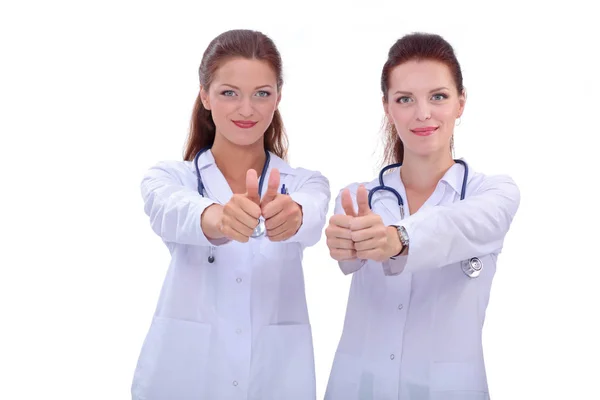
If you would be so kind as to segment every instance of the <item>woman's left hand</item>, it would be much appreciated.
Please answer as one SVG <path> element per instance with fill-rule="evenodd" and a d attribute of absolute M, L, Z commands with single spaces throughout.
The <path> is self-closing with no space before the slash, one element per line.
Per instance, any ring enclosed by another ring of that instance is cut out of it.
<path fill-rule="evenodd" d="M 267 191 L 260 204 L 262 215 L 265 219 L 265 226 L 267 230 L 267 235 L 272 242 L 283 241 L 295 235 L 301 226 L 303 219 L 302 207 L 291 199 L 290 195 L 278 193 L 280 179 L 280 174 L 277 169 L 273 169 L 270 174 Z"/>

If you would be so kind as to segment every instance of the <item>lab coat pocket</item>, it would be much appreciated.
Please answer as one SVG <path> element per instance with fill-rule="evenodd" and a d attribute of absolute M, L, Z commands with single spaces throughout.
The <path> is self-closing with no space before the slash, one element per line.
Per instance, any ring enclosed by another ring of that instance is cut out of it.
<path fill-rule="evenodd" d="M 252 356 L 249 400 L 314 400 L 316 396 L 316 388 L 311 328 L 309 324 L 291 324 L 287 325 L 270 325 L 264 327 L 257 337 Z"/>
<path fill-rule="evenodd" d="M 338 351 L 335 355 L 327 387 L 325 395 L 325 400 L 370 400 L 374 399 L 373 379 L 368 379 L 370 374 L 363 374 L 363 363 L 359 357 L 351 355 Z"/>
<path fill-rule="evenodd" d="M 188 321 L 159 317 L 155 317 L 143 345 L 134 376 L 132 388 L 132 398 L 138 400 L 178 400 L 202 398 L 204 392 L 207 372 L 209 344 L 211 329 L 211 325 Z"/>
<path fill-rule="evenodd" d="M 484 367 L 475 363 L 459 362 L 436 362 L 431 365 L 431 400 L 488 400 L 489 398 Z"/>

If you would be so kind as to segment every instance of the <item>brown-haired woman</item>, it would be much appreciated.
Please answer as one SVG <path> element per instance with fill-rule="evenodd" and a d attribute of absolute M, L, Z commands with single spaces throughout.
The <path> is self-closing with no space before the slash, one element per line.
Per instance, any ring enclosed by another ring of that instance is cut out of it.
<path fill-rule="evenodd" d="M 382 399 L 455 400 L 483 400 L 489 398 L 482 348 L 482 327 L 498 256 L 520 201 L 520 191 L 509 176 L 488 176 L 470 169 L 463 159 L 453 160 L 453 137 L 456 120 L 462 115 L 466 100 L 461 70 L 452 47 L 439 35 L 416 33 L 400 38 L 391 48 L 381 76 L 381 87 L 387 124 L 386 161 L 394 163 L 370 183 L 349 185 L 337 195 L 335 212 L 326 231 L 330 253 L 345 274 L 353 274 L 343 333 L 337 350 L 328 385 L 326 400 Z"/>
<path fill-rule="evenodd" d="M 282 121 L 278 111 L 283 80 L 280 54 L 271 39 L 258 31 L 232 30 L 217 36 L 206 49 L 199 69 L 200 91 L 194 108 L 184 161 L 161 162 L 149 169 L 141 184 L 146 213 L 155 232 L 166 244 L 172 257 L 152 322 L 142 348 L 132 384 L 133 399 L 315 399 L 315 382 L 313 347 L 303 282 L 302 251 L 320 240 L 330 198 L 329 181 L 318 172 L 289 166 L 286 161 L 287 144 Z"/>

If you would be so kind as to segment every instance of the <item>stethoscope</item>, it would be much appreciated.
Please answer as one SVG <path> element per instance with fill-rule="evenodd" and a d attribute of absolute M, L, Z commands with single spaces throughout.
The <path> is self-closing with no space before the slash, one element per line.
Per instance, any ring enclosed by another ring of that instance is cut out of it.
<path fill-rule="evenodd" d="M 401 219 L 404 219 L 405 216 L 403 199 L 397 190 L 384 184 L 383 177 L 385 172 L 391 169 L 400 167 L 403 163 L 396 163 L 387 166 L 382 169 L 379 174 L 379 185 L 373 188 L 369 191 L 368 200 L 369 208 L 372 208 L 372 196 L 378 191 L 388 191 L 394 194 L 397 199 L 400 210 Z M 483 265 L 480 259 L 476 257 L 473 257 L 468 260 L 463 261 L 461 264 L 461 268 L 466 275 L 472 278 L 478 277 L 482 269 Z M 460 200 L 464 200 L 465 196 L 468 177 L 468 167 L 465 161 L 456 158 L 454 161 L 463 165 L 464 171 L 463 180 L 461 189 Z"/>
<path fill-rule="evenodd" d="M 196 170 L 197 176 L 197 189 L 199 194 L 204 197 L 205 186 L 202 181 L 198 165 L 198 160 L 201 155 L 205 152 L 211 148 L 207 147 L 200 150 L 196 155 L 194 159 L 194 165 Z M 261 173 L 259 181 L 258 194 L 262 193 L 263 184 L 270 162 L 270 153 L 265 149 L 266 160 Z M 264 220 L 261 217 L 258 224 L 255 228 L 251 236 L 252 238 L 256 238 L 260 237 L 264 235 L 266 231 Z M 208 257 L 208 262 L 212 264 L 215 260 L 214 253 L 216 247 L 212 246 L 210 248 L 210 253 Z M 282 188 L 282 193 L 286 194 L 285 184 Z"/>

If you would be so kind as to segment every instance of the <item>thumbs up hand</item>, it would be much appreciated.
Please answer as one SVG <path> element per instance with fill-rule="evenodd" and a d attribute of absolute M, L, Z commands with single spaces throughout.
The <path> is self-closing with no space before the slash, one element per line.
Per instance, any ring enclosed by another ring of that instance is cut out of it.
<path fill-rule="evenodd" d="M 327 240 L 327 244 L 332 258 L 338 261 L 346 261 L 356 259 L 356 252 L 352 238 L 352 232 L 350 229 L 351 222 L 357 215 L 354 209 L 353 202 L 349 190 L 345 189 L 342 193 L 341 198 L 341 203 L 344 210 L 345 214 L 335 214 L 330 218 L 328 227 L 326 228 L 325 233 Z"/>
<path fill-rule="evenodd" d="M 230 201 L 223 206 L 220 228 L 221 233 L 227 238 L 241 242 L 248 242 L 251 235 L 254 229 L 257 225 L 261 214 L 260 203 L 260 196 L 258 192 L 258 179 L 256 171 L 251 169 L 247 171 L 246 182 L 246 194 L 235 194 L 231 197 Z"/>
<path fill-rule="evenodd" d="M 279 193 L 280 179 L 280 174 L 277 168 L 273 168 L 270 173 L 267 190 L 260 204 L 262 215 L 265 219 L 265 226 L 267 230 L 267 237 L 274 242 L 286 240 L 295 234 L 302 225 L 303 217 L 302 209 L 289 195 L 285 194 Z"/>
<path fill-rule="evenodd" d="M 399 241 L 398 235 L 395 227 L 391 226 L 389 227 L 385 226 L 380 216 L 376 214 L 370 209 L 368 201 L 368 192 L 365 187 L 361 185 L 357 190 L 358 215 L 350 222 L 351 237 L 356 251 L 356 257 L 360 259 L 366 259 L 381 262 L 386 260 L 398 253 L 397 245 Z"/>

